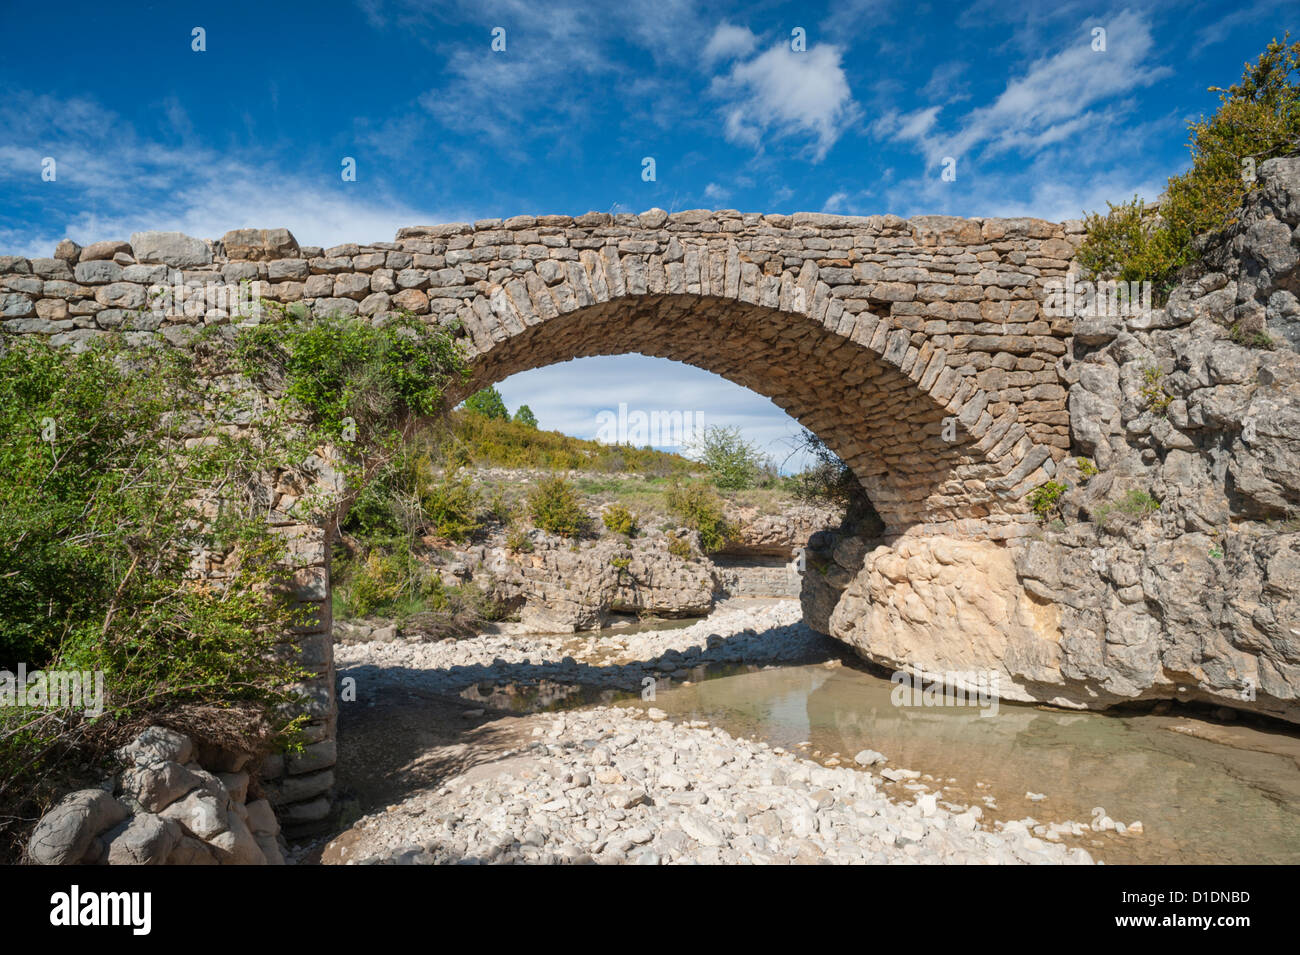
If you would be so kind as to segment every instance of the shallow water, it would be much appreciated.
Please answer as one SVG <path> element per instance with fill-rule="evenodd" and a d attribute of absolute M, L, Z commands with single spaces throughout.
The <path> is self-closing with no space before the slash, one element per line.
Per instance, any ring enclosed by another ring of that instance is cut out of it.
<path fill-rule="evenodd" d="M 1040 822 L 1093 821 L 1095 806 L 1120 823 L 1143 822 L 1143 834 L 1089 833 L 1081 839 L 1066 838 L 1109 863 L 1271 864 L 1300 863 L 1300 773 L 1293 736 L 1264 737 L 1291 754 L 1255 752 L 1170 731 L 1187 720 L 1174 716 L 1075 713 L 1002 703 L 995 716 L 983 717 L 972 707 L 894 707 L 890 682 L 856 668 L 813 666 L 755 669 L 659 691 L 653 705 L 680 719 L 702 719 L 736 736 L 754 737 L 824 762 L 835 754 L 847 766 L 862 749 L 877 749 L 892 765 L 934 776 L 921 780 L 944 801 L 983 807 L 986 821 L 1032 818 Z M 913 798 L 905 784 L 889 784 L 901 799 Z M 1027 799 L 1027 792 L 1046 795 L 1040 802 Z"/>

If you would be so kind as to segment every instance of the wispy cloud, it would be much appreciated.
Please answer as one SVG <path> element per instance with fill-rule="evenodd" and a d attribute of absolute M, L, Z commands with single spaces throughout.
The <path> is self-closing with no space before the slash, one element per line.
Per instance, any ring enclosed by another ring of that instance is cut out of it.
<path fill-rule="evenodd" d="M 842 64 L 843 50 L 835 45 L 817 44 L 797 53 L 785 39 L 751 58 L 737 57 L 726 74 L 714 78 L 711 92 L 724 101 L 725 133 L 729 140 L 759 149 L 771 141 L 789 138 L 805 140 L 813 161 L 820 161 L 859 114 Z"/>
<path fill-rule="evenodd" d="M 152 138 L 89 98 L 62 99 L 43 95 L 16 94 L 0 107 L 0 125 L 12 130 L 16 141 L 0 147 L 0 179 L 12 193 L 46 201 L 36 206 L 42 217 L 34 223 L 7 218 L 0 226 L 0 249 L 19 254 L 48 256 L 56 242 L 67 236 L 82 243 L 129 236 L 130 232 L 148 229 L 175 230 L 206 238 L 220 237 L 227 230 L 244 227 L 287 227 L 302 244 L 332 245 L 347 241 L 389 241 L 401 225 L 452 220 L 456 215 L 410 206 L 377 183 L 344 183 L 335 169 L 306 172 L 285 171 L 272 157 L 247 150 L 229 154 L 197 143 L 192 135 Z M 178 106 L 167 111 L 166 122 L 172 129 L 189 130 L 188 120 Z M 52 183 L 40 180 L 41 160 L 54 158 L 57 178 Z"/>
<path fill-rule="evenodd" d="M 1151 64 L 1155 45 L 1148 19 L 1127 9 L 1107 21 L 1107 49 L 1103 52 L 1093 51 L 1086 31 L 1051 55 L 1036 59 L 1020 76 L 1013 76 L 993 102 L 969 112 L 947 129 L 938 121 L 942 106 L 926 106 L 908 113 L 889 113 L 872 126 L 875 133 L 897 141 L 912 144 L 923 152 L 928 166 L 935 166 L 946 156 L 965 158 L 981 155 L 992 156 L 1013 151 L 1026 157 L 1089 131 L 1113 125 L 1118 118 L 1133 111 L 1134 101 L 1124 98 L 1135 90 L 1155 83 L 1173 72 L 1169 67 Z"/>
<path fill-rule="evenodd" d="M 687 411 L 700 414 L 705 425 L 736 426 L 779 463 L 788 458 L 801 427 L 769 400 L 714 374 L 675 361 L 637 355 L 586 357 L 513 375 L 497 385 L 512 413 L 521 404 L 529 404 L 543 429 L 560 431 L 580 437 L 595 438 L 600 425 L 597 416 L 603 410 L 617 411 L 620 403 L 626 403 L 630 411 Z M 796 468 L 803 462 L 801 458 L 788 462 Z"/>

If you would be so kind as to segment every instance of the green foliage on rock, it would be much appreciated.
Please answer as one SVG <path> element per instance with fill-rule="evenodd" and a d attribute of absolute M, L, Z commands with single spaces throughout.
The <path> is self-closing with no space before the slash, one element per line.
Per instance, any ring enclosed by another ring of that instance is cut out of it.
<path fill-rule="evenodd" d="M 612 504 L 603 511 L 602 520 L 606 528 L 615 533 L 630 537 L 635 536 L 638 528 L 636 516 L 627 508 L 620 504 Z"/>
<path fill-rule="evenodd" d="M 1153 413 L 1162 416 L 1166 416 L 1173 397 L 1166 391 L 1163 381 L 1164 377 L 1163 371 L 1157 367 L 1148 367 L 1143 369 L 1143 383 L 1140 389 L 1140 393 L 1144 400 L 1147 409 Z"/>
<path fill-rule="evenodd" d="M 1157 213 L 1137 199 L 1111 207 L 1106 215 L 1092 213 L 1086 218 L 1087 236 L 1078 253 L 1078 262 L 1093 275 L 1132 281 L 1151 280 L 1162 294 L 1173 285 L 1177 271 L 1197 258 L 1196 237 L 1228 227 L 1247 190 L 1253 187 L 1247 168 L 1294 150 L 1300 137 L 1300 42 L 1288 43 L 1289 33 L 1280 41 L 1271 41 L 1255 63 L 1247 63 L 1240 82 L 1226 89 L 1209 88 L 1220 95 L 1220 106 L 1213 116 L 1189 123 L 1189 147 L 1192 157 L 1191 169 L 1170 179 Z"/>
<path fill-rule="evenodd" d="M 725 519 L 723 502 L 709 486 L 701 482 L 692 482 L 684 484 L 675 484 L 668 490 L 666 502 L 670 510 L 684 526 L 699 533 L 704 551 L 710 553 L 720 550 L 732 536 L 733 530 Z"/>
<path fill-rule="evenodd" d="M 316 320 L 286 314 L 278 320 L 243 329 L 236 342 L 247 373 L 285 395 L 294 408 L 309 418 L 324 438 L 348 444 L 359 438 L 377 443 L 401 430 L 410 419 L 432 416 L 441 412 L 446 388 L 467 375 L 463 349 L 448 330 L 407 317 L 379 326 L 351 316 Z"/>
<path fill-rule="evenodd" d="M 1068 488 L 1064 483 L 1056 481 L 1048 481 L 1030 493 L 1027 500 L 1031 508 L 1040 521 L 1045 522 L 1058 512 L 1060 507 L 1060 499 Z"/>
<path fill-rule="evenodd" d="M 560 475 L 541 479 L 528 497 L 530 515 L 535 526 L 547 532 L 575 539 L 588 531 L 589 519 L 581 498 L 570 481 Z"/>

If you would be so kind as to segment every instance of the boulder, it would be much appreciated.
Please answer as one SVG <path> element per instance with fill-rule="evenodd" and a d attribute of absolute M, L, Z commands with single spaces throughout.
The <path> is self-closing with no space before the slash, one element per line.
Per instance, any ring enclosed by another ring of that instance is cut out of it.
<path fill-rule="evenodd" d="M 66 796 L 38 822 L 28 842 L 28 856 L 38 864 L 53 865 L 77 864 L 85 857 L 94 839 L 102 833 L 122 822 L 128 816 L 128 809 L 101 788 L 73 792 Z"/>
<path fill-rule="evenodd" d="M 213 260 L 212 250 L 205 241 L 178 232 L 158 231 L 145 231 L 132 234 L 130 241 L 131 250 L 136 262 L 164 264 L 176 268 L 186 268 L 211 264 Z"/>

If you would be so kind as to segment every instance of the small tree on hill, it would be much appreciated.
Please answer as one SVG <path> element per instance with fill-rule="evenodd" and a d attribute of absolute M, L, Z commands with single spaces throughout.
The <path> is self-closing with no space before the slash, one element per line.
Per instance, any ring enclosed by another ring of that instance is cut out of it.
<path fill-rule="evenodd" d="M 476 392 L 467 399 L 464 404 L 465 409 L 491 419 L 509 420 L 509 415 L 502 396 L 495 387 L 489 387 Z"/>

